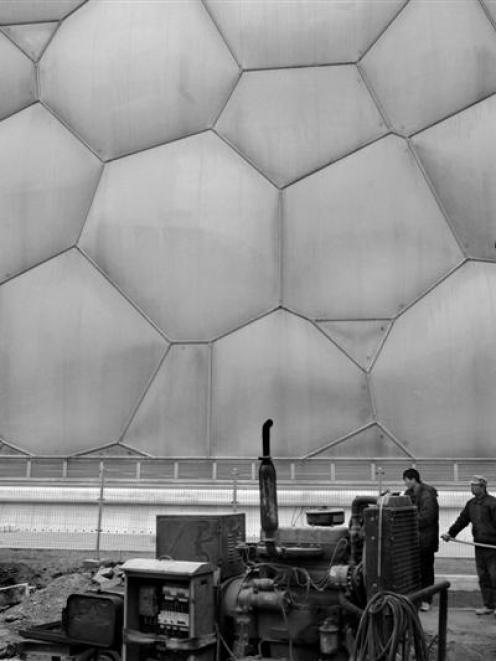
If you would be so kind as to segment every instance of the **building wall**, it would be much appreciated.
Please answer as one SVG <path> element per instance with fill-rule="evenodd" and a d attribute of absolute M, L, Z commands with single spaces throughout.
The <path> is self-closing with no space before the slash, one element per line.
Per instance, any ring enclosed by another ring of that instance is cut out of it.
<path fill-rule="evenodd" d="M 87 0 L 0 0 L 0 434 L 6 451 L 65 456 L 105 446 L 160 456 L 254 457 L 260 452 L 260 427 L 267 418 L 274 419 L 273 454 L 282 457 L 328 456 L 383 457 L 492 457 L 496 427 L 496 263 L 496 0 L 390 0 L 386 2 L 283 0 Z"/>

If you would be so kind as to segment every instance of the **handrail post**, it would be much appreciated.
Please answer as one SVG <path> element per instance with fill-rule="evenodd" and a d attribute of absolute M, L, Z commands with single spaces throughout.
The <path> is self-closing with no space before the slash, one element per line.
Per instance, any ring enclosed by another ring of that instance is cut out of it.
<path fill-rule="evenodd" d="M 378 495 L 380 496 L 382 495 L 383 487 L 383 478 L 385 474 L 385 469 L 381 466 L 379 466 L 376 471 L 376 472 L 378 476 Z"/>
<path fill-rule="evenodd" d="M 445 661 L 446 655 L 447 627 L 448 596 L 448 589 L 446 587 L 440 591 L 439 598 L 438 631 L 438 661 Z"/>
<path fill-rule="evenodd" d="M 97 526 L 96 547 L 96 551 L 97 559 L 100 560 L 100 546 L 102 527 L 103 508 L 104 496 L 104 486 L 105 472 L 104 463 L 105 462 L 101 461 L 99 467 L 99 473 L 100 485 L 98 503 L 98 515 Z"/>
<path fill-rule="evenodd" d="M 232 470 L 233 487 L 232 494 L 232 510 L 233 512 L 237 512 L 237 507 L 238 503 L 237 499 L 238 483 L 238 470 L 235 466 Z"/>

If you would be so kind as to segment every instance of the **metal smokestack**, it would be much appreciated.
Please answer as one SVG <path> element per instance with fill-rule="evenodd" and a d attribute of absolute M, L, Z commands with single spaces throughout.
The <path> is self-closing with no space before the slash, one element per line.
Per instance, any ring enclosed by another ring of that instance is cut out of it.
<path fill-rule="evenodd" d="M 259 458 L 261 462 L 259 468 L 260 513 L 261 526 L 262 532 L 262 539 L 267 543 L 273 547 L 276 533 L 278 529 L 278 516 L 277 493 L 276 472 L 270 454 L 270 429 L 273 424 L 273 420 L 267 419 L 262 427 L 262 435 L 263 455 Z"/>

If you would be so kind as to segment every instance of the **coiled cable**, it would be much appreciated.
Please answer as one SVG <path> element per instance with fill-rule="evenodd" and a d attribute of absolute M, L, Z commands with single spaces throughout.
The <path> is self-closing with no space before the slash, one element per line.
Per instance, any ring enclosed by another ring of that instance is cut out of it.
<path fill-rule="evenodd" d="M 428 661 L 429 654 L 423 631 L 416 608 L 412 602 L 404 596 L 391 592 L 385 591 L 376 594 L 367 604 L 359 623 L 352 657 L 352 661 L 408 661 L 413 658 L 417 661 Z"/>

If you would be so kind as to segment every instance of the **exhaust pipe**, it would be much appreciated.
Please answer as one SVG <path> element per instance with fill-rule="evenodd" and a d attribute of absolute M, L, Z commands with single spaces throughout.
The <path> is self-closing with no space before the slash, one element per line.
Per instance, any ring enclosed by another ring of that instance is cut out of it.
<path fill-rule="evenodd" d="M 277 493 L 276 472 L 270 454 L 270 429 L 273 424 L 273 420 L 269 419 L 264 422 L 262 429 L 262 437 L 263 455 L 259 458 L 261 462 L 259 468 L 260 513 L 262 535 L 262 539 L 265 543 L 267 550 L 271 555 L 274 551 L 275 543 L 275 538 L 278 528 L 278 514 Z"/>
<path fill-rule="evenodd" d="M 262 426 L 263 455 L 259 458 L 261 462 L 259 468 L 260 513 L 261 525 L 261 539 L 262 545 L 257 550 L 259 555 L 266 555 L 270 558 L 302 559 L 309 558 L 317 558 L 322 556 L 323 550 L 321 546 L 303 547 L 284 547 L 276 546 L 276 538 L 279 525 L 278 520 L 277 485 L 275 468 L 270 453 L 270 429 L 274 422 L 269 418 Z"/>

